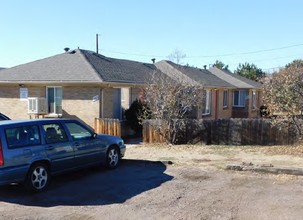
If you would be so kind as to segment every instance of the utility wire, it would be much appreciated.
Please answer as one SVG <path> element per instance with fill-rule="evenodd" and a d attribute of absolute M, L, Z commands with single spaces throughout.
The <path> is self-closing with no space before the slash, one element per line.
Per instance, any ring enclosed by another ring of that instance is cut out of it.
<path fill-rule="evenodd" d="M 273 51 L 286 49 L 289 48 L 303 46 L 303 44 L 298 44 L 294 45 L 286 46 L 282 47 L 269 49 L 259 50 L 247 52 L 236 53 L 224 54 L 218 55 L 202 56 L 188 56 L 188 58 L 201 57 L 199 58 L 206 57 L 204 58 L 209 57 L 207 58 L 216 57 L 233 56 L 240 55 L 246 55 L 260 53 Z"/>
<path fill-rule="evenodd" d="M 203 55 L 191 56 L 187 56 L 183 59 L 192 58 L 208 58 L 221 57 L 234 56 L 241 55 L 245 55 L 261 53 L 273 51 L 286 49 L 290 48 L 303 46 L 303 44 L 294 44 L 296 45 L 291 45 L 282 47 L 267 49 L 253 51 L 236 53 L 223 54 L 211 55 Z M 166 56 L 160 55 L 149 54 L 131 53 L 121 52 L 113 51 L 102 49 L 103 51 L 113 53 L 127 55 L 135 56 L 148 57 L 153 57 L 160 58 L 167 57 L 167 54 Z"/>

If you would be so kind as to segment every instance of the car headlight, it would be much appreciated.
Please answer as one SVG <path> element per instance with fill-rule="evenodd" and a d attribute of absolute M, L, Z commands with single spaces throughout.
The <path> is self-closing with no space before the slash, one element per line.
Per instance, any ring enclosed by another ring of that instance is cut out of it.
<path fill-rule="evenodd" d="M 124 145 L 124 141 L 122 139 L 118 144 L 119 146 L 123 146 Z"/>

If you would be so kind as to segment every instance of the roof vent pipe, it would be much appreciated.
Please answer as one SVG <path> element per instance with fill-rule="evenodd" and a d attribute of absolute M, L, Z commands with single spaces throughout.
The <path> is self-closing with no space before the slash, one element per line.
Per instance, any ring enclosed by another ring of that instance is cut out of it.
<path fill-rule="evenodd" d="M 206 71 L 207 66 L 208 65 L 205 65 L 203 66 Z"/>
<path fill-rule="evenodd" d="M 63 49 L 65 50 L 63 51 L 67 52 L 71 49 L 67 47 Z"/>
<path fill-rule="evenodd" d="M 153 63 L 154 64 L 156 59 L 154 58 L 151 59 L 151 60 Z"/>

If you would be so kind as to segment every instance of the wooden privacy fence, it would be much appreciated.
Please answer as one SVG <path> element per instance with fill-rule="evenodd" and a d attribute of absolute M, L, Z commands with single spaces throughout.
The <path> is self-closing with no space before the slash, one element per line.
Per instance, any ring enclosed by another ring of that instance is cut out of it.
<path fill-rule="evenodd" d="M 142 136 L 144 144 L 145 143 L 165 143 L 166 141 L 165 137 L 164 136 L 160 134 L 159 129 L 160 126 L 164 126 L 162 125 L 160 120 L 145 120 L 143 124 Z"/>
<path fill-rule="evenodd" d="M 177 131 L 177 142 L 174 144 L 193 144 L 198 143 L 232 145 L 283 145 L 293 144 L 299 141 L 299 136 L 296 131 L 295 126 L 290 124 L 285 121 L 281 121 L 277 124 L 273 123 L 270 119 L 235 119 L 208 120 L 186 120 L 185 127 Z M 148 143 L 161 143 L 166 142 L 166 139 L 158 132 L 161 126 L 161 121 L 150 120 L 146 120 L 143 125 L 143 142 Z"/>
<path fill-rule="evenodd" d="M 116 136 L 121 137 L 121 126 L 120 121 L 119 119 L 103 118 L 95 118 L 94 125 L 94 129 L 96 133 L 103 134 L 113 135 Z"/>

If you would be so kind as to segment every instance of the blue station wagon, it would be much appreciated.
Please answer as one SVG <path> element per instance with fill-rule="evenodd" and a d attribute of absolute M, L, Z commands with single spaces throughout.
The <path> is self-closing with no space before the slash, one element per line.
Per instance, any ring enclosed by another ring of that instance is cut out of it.
<path fill-rule="evenodd" d="M 0 121 L 0 185 L 4 185 L 12 183 L 23 183 L 26 188 L 31 191 L 42 191 L 48 186 L 51 176 L 67 171 L 95 165 L 102 164 L 111 169 L 116 167 L 119 163 L 120 159 L 124 156 L 126 148 L 122 139 L 114 136 L 97 134 L 84 124 L 77 120 L 69 119 L 34 119 L 32 120 L 21 120 L 23 121 L 10 120 Z"/>

